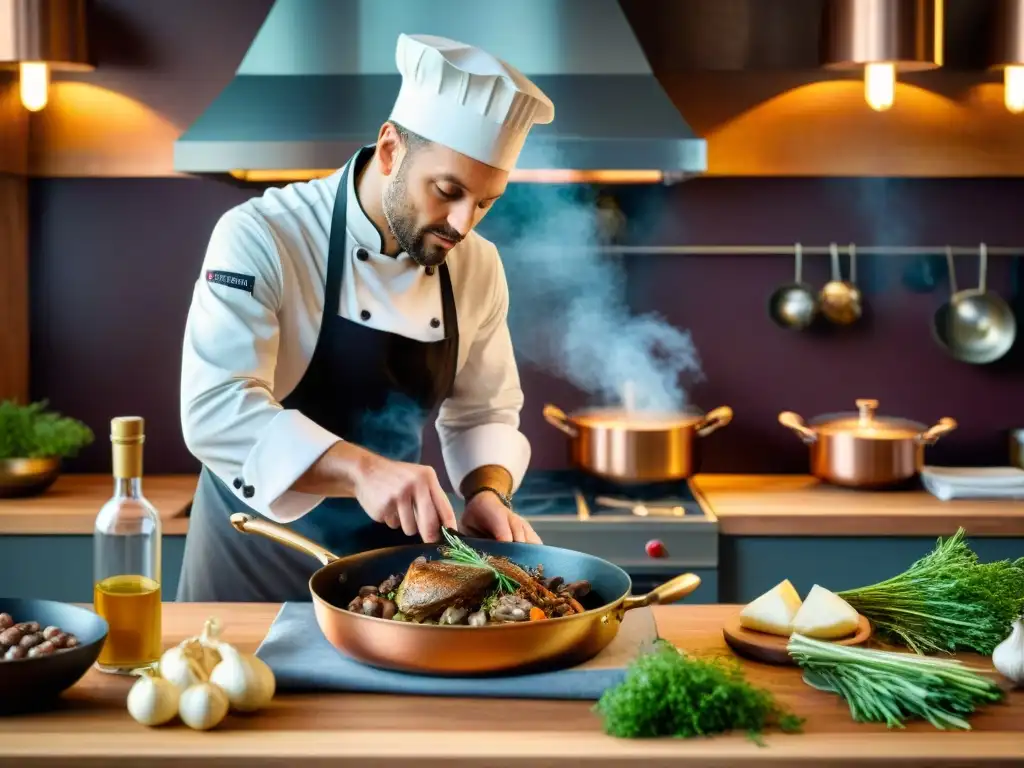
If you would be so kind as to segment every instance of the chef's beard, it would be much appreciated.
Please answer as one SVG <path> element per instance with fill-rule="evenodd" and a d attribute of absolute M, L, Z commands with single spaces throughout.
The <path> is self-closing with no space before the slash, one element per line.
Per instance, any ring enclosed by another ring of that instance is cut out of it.
<path fill-rule="evenodd" d="M 382 208 L 389 227 L 400 247 L 417 264 L 424 267 L 437 267 L 445 261 L 448 251 L 439 245 L 426 243 L 426 235 L 432 232 L 456 244 L 463 238 L 457 231 L 444 225 L 416 228 L 417 212 L 409 198 L 405 174 L 407 164 L 403 162 L 400 166 L 392 183 L 385 187 L 382 197 Z"/>

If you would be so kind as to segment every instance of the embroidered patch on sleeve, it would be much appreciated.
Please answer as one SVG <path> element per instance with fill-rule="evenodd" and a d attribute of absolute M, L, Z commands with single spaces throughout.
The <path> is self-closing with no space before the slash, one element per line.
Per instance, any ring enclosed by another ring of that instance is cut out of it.
<path fill-rule="evenodd" d="M 206 273 L 206 281 L 245 291 L 253 295 L 255 280 L 255 276 L 247 275 L 225 271 L 215 270 L 208 270 Z"/>

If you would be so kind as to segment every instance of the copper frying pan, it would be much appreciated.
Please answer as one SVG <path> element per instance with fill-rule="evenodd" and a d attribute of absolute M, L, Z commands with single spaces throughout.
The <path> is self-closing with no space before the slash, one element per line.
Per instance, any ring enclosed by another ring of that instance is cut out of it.
<path fill-rule="evenodd" d="M 631 578 L 619 567 L 600 558 L 570 550 L 542 545 L 464 539 L 466 543 L 485 553 L 504 556 L 528 568 L 543 564 L 546 576 L 562 576 L 567 582 L 585 579 L 591 583 L 591 593 L 581 600 L 585 612 L 541 621 L 479 626 L 425 625 L 372 617 L 346 610 L 346 606 L 363 585 L 377 585 L 393 574 L 405 572 L 414 559 L 422 554 L 432 559 L 440 557 L 436 544 L 408 545 L 380 549 L 340 558 L 310 540 L 281 525 L 243 513 L 232 514 L 231 523 L 239 532 L 259 534 L 317 558 L 323 566 L 312 575 L 309 585 L 316 618 L 325 637 L 336 649 L 368 665 L 416 674 L 473 676 L 574 666 L 595 656 L 614 639 L 626 611 L 654 604 L 674 602 L 692 593 L 702 582 L 694 573 L 680 575 L 642 596 L 631 596 Z"/>

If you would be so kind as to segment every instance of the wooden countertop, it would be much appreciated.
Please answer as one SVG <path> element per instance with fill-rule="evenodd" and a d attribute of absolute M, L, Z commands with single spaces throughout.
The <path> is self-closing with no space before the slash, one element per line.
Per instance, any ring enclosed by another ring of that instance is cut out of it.
<path fill-rule="evenodd" d="M 1004 500 L 961 500 L 942 501 L 923 490 L 897 491 L 867 491 L 841 488 L 823 483 L 808 475 L 753 475 L 703 474 L 695 477 L 691 483 L 695 492 L 719 519 L 719 532 L 724 535 L 749 536 L 949 536 L 962 525 L 971 537 L 1000 536 L 1024 536 L 1024 501 Z"/>
<path fill-rule="evenodd" d="M 112 494 L 113 482 L 109 475 L 93 474 L 64 474 L 43 494 L 33 497 L 17 499 L 0 498 L 0 535 L 56 534 L 61 535 L 92 535 L 96 514 Z M 188 519 L 185 515 L 191 503 L 198 479 L 198 475 L 154 475 L 143 478 L 143 492 L 160 512 L 164 524 L 163 535 L 184 535 L 187 531 Z"/>
<path fill-rule="evenodd" d="M 213 732 L 195 732 L 178 723 L 151 730 L 132 721 L 125 708 L 125 695 L 132 681 L 91 671 L 67 693 L 57 712 L 0 719 L 0 763 L 36 768 L 138 765 L 144 760 L 163 766 L 329 766 L 480 765 L 495 766 L 563 766 L 566 762 L 610 765 L 681 766 L 765 765 L 874 766 L 901 761 L 923 765 L 1020 765 L 1024 758 L 1024 691 L 1011 692 L 1007 702 L 975 714 L 970 732 L 941 732 L 926 723 L 910 723 L 905 730 L 889 730 L 883 725 L 854 723 L 843 700 L 804 685 L 797 669 L 744 662 L 749 681 L 772 690 L 781 702 L 806 719 L 803 734 L 768 733 L 761 748 L 739 734 L 696 740 L 628 740 L 605 736 L 590 702 L 395 696 L 358 694 L 278 694 L 267 709 L 249 716 L 232 714 Z M 215 615 L 225 624 L 225 639 L 246 651 L 256 649 L 280 606 L 263 604 L 164 604 L 165 641 L 168 646 L 198 632 L 207 616 Z M 721 635 L 722 623 L 738 606 L 677 605 L 654 608 L 661 635 L 690 653 L 728 652 Z M 968 660 L 991 669 L 989 661 L 965 655 Z"/>

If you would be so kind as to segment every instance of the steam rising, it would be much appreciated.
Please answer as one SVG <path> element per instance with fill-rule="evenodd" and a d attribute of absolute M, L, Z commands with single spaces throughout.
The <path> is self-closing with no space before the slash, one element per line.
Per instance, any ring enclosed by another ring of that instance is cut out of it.
<path fill-rule="evenodd" d="M 700 359 L 688 331 L 677 329 L 656 313 L 633 315 L 628 305 L 624 257 L 608 256 L 580 246 L 595 246 L 607 241 L 609 211 L 600 209 L 593 189 L 581 185 L 511 184 L 495 211 L 479 225 L 480 233 L 497 243 L 504 264 L 510 292 L 509 324 L 517 357 L 568 381 L 600 402 L 620 404 L 627 397 L 638 410 L 676 410 L 688 405 L 687 394 L 680 379 L 683 374 L 702 379 Z"/>
<path fill-rule="evenodd" d="M 422 426 L 428 415 L 414 400 L 397 391 L 390 391 L 386 403 L 378 410 L 370 410 L 363 412 L 354 427 L 356 432 L 347 438 L 351 441 L 392 460 L 416 463 L 420 461 L 422 449 Z"/>

